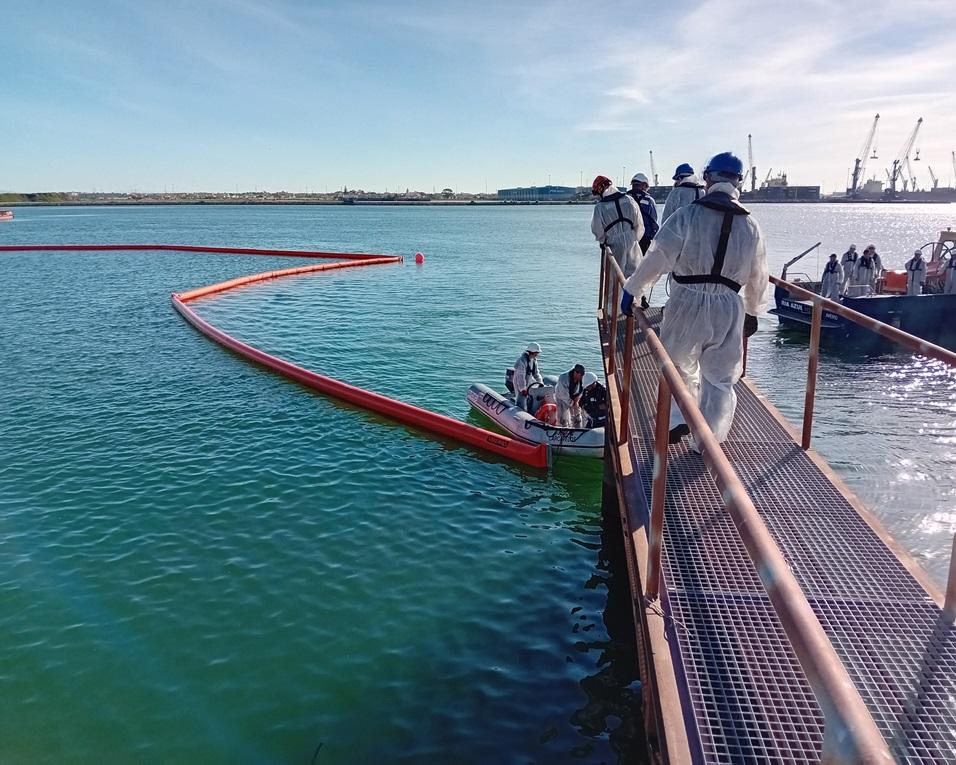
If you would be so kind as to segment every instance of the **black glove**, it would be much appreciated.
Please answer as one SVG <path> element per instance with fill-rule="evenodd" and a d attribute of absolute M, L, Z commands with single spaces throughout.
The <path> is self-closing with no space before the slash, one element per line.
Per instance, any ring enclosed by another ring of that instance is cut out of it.
<path fill-rule="evenodd" d="M 756 332 L 758 328 L 758 322 L 756 316 L 746 313 L 743 328 L 744 336 L 748 338 Z"/>

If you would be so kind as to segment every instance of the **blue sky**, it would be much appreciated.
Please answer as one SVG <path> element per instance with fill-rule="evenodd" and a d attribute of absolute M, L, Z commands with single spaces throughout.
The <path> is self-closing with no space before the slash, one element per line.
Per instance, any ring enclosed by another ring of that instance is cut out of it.
<path fill-rule="evenodd" d="M 947 185 L 954 176 L 950 154 L 956 147 L 956 59 L 952 45 L 956 3 L 949 0 L 802 2 L 719 0 L 699 3 L 545 2 L 331 2 L 242 0 L 35 2 L 1 1 L 0 6 L 0 113 L 4 114 L 0 190 L 182 190 L 388 188 L 483 190 L 512 185 L 575 184 L 596 174 L 647 171 L 648 150 L 653 149 L 662 180 L 682 160 L 698 166 L 707 156 L 730 148 L 746 158 L 746 135 L 753 133 L 757 171 L 786 170 L 791 183 L 823 183 L 828 190 L 841 187 L 876 111 L 882 115 L 873 170 L 882 173 L 922 115 L 918 177 L 928 186 L 927 163 Z"/>

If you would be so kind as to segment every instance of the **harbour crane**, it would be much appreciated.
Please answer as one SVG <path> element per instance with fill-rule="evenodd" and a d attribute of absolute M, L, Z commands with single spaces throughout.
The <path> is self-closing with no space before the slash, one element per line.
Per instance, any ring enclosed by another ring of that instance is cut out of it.
<path fill-rule="evenodd" d="M 751 178 L 751 192 L 756 192 L 756 169 L 754 162 L 752 148 L 752 138 L 751 134 L 748 134 L 748 158 L 749 168 L 748 172 Z"/>
<path fill-rule="evenodd" d="M 659 185 L 658 182 L 658 175 L 655 167 L 653 155 L 653 151 L 651 149 L 649 152 L 650 166 L 651 176 L 655 187 Z"/>
<path fill-rule="evenodd" d="M 954 174 L 954 187 L 956 187 L 956 151 L 951 152 L 951 156 Z"/>
<path fill-rule="evenodd" d="M 876 114 L 861 150 L 854 162 L 851 185 L 848 191 L 848 196 L 856 196 L 860 187 L 860 183 L 863 178 L 866 164 L 868 158 L 877 158 L 876 150 L 874 146 L 872 157 L 870 157 L 870 152 L 875 136 L 880 115 Z"/>
<path fill-rule="evenodd" d="M 927 166 L 928 171 L 932 182 L 932 189 L 937 189 L 939 181 L 933 170 L 931 166 Z"/>
<path fill-rule="evenodd" d="M 920 117 L 917 121 L 916 125 L 893 162 L 890 177 L 890 186 L 889 193 L 893 195 L 896 191 L 896 184 L 900 177 L 903 164 L 909 160 L 909 155 L 912 150 L 919 132 L 923 119 Z"/>
<path fill-rule="evenodd" d="M 917 191 L 917 180 L 908 156 L 905 161 L 908 177 L 910 181 L 910 191 Z"/>

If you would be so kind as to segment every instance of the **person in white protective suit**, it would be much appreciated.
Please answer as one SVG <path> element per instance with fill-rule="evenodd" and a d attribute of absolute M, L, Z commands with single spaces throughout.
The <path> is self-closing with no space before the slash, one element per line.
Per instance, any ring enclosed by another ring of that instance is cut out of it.
<path fill-rule="evenodd" d="M 730 152 L 714 155 L 705 170 L 706 193 L 698 201 L 684 207 L 664 222 L 639 268 L 626 283 L 621 307 L 626 313 L 632 311 L 633 295 L 670 270 L 671 274 L 671 294 L 667 304 L 659 337 L 691 392 L 698 398 L 700 410 L 719 442 L 726 439 L 732 424 L 736 406 L 734 386 L 742 374 L 743 336 L 753 334 L 757 327 L 756 315 L 767 306 L 768 275 L 765 244 L 761 230 L 748 211 L 737 202 L 744 163 Z M 672 402 L 669 443 L 678 443 L 690 431 L 676 404 Z"/>
<path fill-rule="evenodd" d="M 944 293 L 949 294 L 956 294 L 956 252 L 951 257 L 945 270 L 944 285 Z"/>
<path fill-rule="evenodd" d="M 665 205 L 661 218 L 663 224 L 669 217 L 679 209 L 698 200 L 705 193 L 704 186 L 696 176 L 691 165 L 684 163 L 677 166 L 673 177 L 674 187 L 669 193 L 665 201 Z"/>
<path fill-rule="evenodd" d="M 832 253 L 827 264 L 825 265 L 821 281 L 821 293 L 822 297 L 834 300 L 838 300 L 841 293 L 841 289 L 844 281 L 844 275 L 842 266 L 837 260 L 837 253 Z"/>
<path fill-rule="evenodd" d="M 867 248 L 858 260 L 854 270 L 852 284 L 868 286 L 871 290 L 875 290 L 876 279 L 879 273 L 871 250 Z"/>
<path fill-rule="evenodd" d="M 918 295 L 922 294 L 922 288 L 926 278 L 926 265 L 923 259 L 921 250 L 916 250 L 913 257 L 907 262 L 905 266 L 907 274 L 907 295 Z"/>
<path fill-rule="evenodd" d="M 583 420 L 583 412 L 580 406 L 580 401 L 584 391 L 583 380 L 586 371 L 584 365 L 577 364 L 570 370 L 560 375 L 555 388 L 555 398 L 557 406 L 557 415 L 558 425 L 565 427 L 581 427 Z"/>
<path fill-rule="evenodd" d="M 642 254 L 639 243 L 644 234 L 644 224 L 638 204 L 629 196 L 620 192 L 608 177 L 599 174 L 592 183 L 592 194 L 598 197 L 592 216 L 591 230 L 598 242 L 607 246 L 626 277 L 633 272 L 641 258 Z"/>
<path fill-rule="evenodd" d="M 841 266 L 843 270 L 844 278 L 844 283 L 840 288 L 845 291 L 846 283 L 853 284 L 853 274 L 859 255 L 855 244 L 851 244 L 848 249 L 841 258 Z"/>
<path fill-rule="evenodd" d="M 877 277 L 881 276 L 884 269 L 880 255 L 878 254 L 876 246 L 874 244 L 870 244 L 867 249 L 870 251 L 870 255 L 873 260 L 876 270 Z"/>
<path fill-rule="evenodd" d="M 527 388 L 534 383 L 543 384 L 543 378 L 538 369 L 537 358 L 541 351 L 540 344 L 533 342 L 527 346 L 525 351 L 519 356 L 514 365 L 513 384 L 515 392 L 515 399 L 517 407 L 528 412 L 530 399 Z"/>

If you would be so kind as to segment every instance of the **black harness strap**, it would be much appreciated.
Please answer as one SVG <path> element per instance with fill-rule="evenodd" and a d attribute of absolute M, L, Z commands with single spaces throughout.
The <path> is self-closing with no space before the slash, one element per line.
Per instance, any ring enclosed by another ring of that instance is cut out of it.
<path fill-rule="evenodd" d="M 620 199 L 625 195 L 619 192 L 618 192 L 607 197 L 603 201 L 613 201 L 615 205 L 618 217 L 604 227 L 604 232 L 607 233 L 614 225 L 626 223 L 634 230 L 634 225 L 632 221 L 624 216 L 620 203 Z"/>
<path fill-rule="evenodd" d="M 726 286 L 738 294 L 743 286 L 722 275 L 722 271 L 734 218 L 736 217 L 735 212 L 727 211 L 724 215 L 717 247 L 714 257 L 714 262 L 710 274 L 704 275 L 679 275 L 672 272 L 672 277 L 677 283 L 686 284 L 717 283 Z"/>

